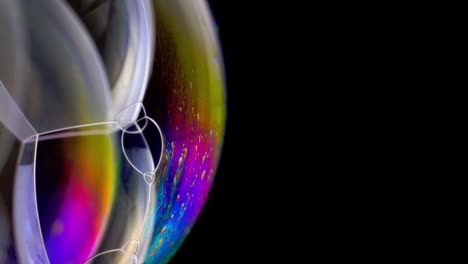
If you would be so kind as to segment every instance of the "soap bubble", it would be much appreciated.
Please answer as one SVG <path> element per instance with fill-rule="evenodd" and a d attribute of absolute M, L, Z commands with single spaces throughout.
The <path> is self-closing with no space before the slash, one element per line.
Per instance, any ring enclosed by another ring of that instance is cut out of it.
<path fill-rule="evenodd" d="M 163 0 L 154 1 L 40 0 L 7 0 L 0 3 L 0 263 L 165 263 L 169 261 L 190 231 L 206 200 L 215 176 L 224 135 L 226 110 L 222 56 L 207 3 L 203 1 Z"/>

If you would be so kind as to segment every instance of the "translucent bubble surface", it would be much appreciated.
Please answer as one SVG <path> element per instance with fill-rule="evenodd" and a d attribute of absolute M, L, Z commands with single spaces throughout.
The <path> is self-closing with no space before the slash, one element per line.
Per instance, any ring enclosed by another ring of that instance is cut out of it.
<path fill-rule="evenodd" d="M 222 56 L 207 2 L 178 0 L 106 1 L 84 0 L 6 0 L 0 2 L 0 122 L 0 263 L 167 263 L 175 253 L 193 226 L 207 198 L 215 176 L 224 135 L 226 108 Z"/>

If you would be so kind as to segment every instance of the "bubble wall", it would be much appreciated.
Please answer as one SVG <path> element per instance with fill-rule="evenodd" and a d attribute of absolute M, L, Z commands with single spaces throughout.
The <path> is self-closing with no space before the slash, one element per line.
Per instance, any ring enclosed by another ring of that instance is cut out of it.
<path fill-rule="evenodd" d="M 4 0 L 0 4 L 0 263 L 167 263 L 176 252 L 192 228 L 202 209 L 214 181 L 223 143 L 226 113 L 223 61 L 214 23 L 207 4 L 204 0 L 142 0 L 138 1 L 118 0 L 113 1 L 73 0 Z"/>

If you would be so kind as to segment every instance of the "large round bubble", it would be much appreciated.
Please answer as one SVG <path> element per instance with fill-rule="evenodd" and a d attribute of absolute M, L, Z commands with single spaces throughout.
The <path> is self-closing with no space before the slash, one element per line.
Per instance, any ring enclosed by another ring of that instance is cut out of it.
<path fill-rule="evenodd" d="M 115 1 L 81 0 L 6 0 L 0 2 L 0 263 L 167 263 L 188 235 L 206 200 L 214 179 L 223 141 L 226 113 L 223 62 L 212 18 L 206 1 L 165 0 Z"/>

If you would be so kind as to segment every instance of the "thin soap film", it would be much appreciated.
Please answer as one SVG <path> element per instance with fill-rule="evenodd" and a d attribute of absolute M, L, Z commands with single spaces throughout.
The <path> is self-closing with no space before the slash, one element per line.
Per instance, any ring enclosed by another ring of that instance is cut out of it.
<path fill-rule="evenodd" d="M 162 133 L 157 123 L 147 116 L 143 104 L 135 104 L 125 109 L 116 121 L 101 123 L 89 124 L 41 133 L 34 136 L 37 142 L 32 173 L 19 172 L 18 179 L 24 179 L 24 186 L 29 182 L 33 189 L 37 189 L 37 203 L 34 199 L 29 202 L 31 208 L 37 208 L 38 216 L 32 217 L 30 223 L 35 223 L 34 218 L 38 218 L 42 232 L 38 231 L 38 236 L 43 237 L 44 245 L 51 263 L 61 263 L 69 261 L 91 263 L 127 263 L 136 262 L 143 254 L 148 247 L 152 230 L 143 236 L 144 224 L 152 225 L 155 216 L 148 217 L 149 208 L 154 207 L 156 194 L 155 177 L 160 164 L 164 145 Z M 25 200 L 24 192 L 18 192 L 17 201 Z M 119 166 L 115 166 L 107 160 L 121 160 Z M 103 130 L 103 125 L 110 125 L 116 129 Z M 25 252 L 26 260 L 35 259 Z M 102 252 L 90 258 L 90 252 Z M 39 247 L 36 255 L 44 256 Z M 112 210 L 102 207 L 112 204 Z M 92 209 L 97 204 L 102 206 L 97 209 Z M 18 216 L 25 215 L 20 209 Z M 82 184 L 86 184 L 86 189 L 81 188 Z M 106 215 L 107 210 L 113 212 Z"/>
<path fill-rule="evenodd" d="M 19 141 L 23 142 L 32 137 L 38 134 L 25 116 L 8 91 L 0 79 L 0 121 Z"/>
<path fill-rule="evenodd" d="M 33 137 L 35 143 L 27 145 L 35 148 L 28 152 L 22 151 L 21 159 L 31 160 L 25 168 L 30 167 L 33 171 L 26 174 L 24 169 L 19 170 L 18 180 L 24 179 L 24 186 L 31 186 L 31 192 L 35 193 L 36 175 L 40 177 L 42 170 L 41 165 L 48 163 L 57 166 L 55 158 L 51 161 L 45 157 L 54 156 L 51 145 L 57 140 L 75 141 L 78 137 L 79 142 L 87 142 L 82 138 L 91 136 L 98 131 L 102 134 L 102 126 L 113 123 L 119 128 L 121 153 L 125 159 L 121 176 L 123 189 L 123 198 L 129 200 L 116 199 L 123 204 L 116 204 L 117 212 L 125 211 L 129 214 L 123 217 L 140 216 L 138 220 L 131 221 L 131 226 L 127 226 L 125 235 L 118 240 L 125 242 L 121 248 L 105 251 L 90 259 L 85 263 L 136 263 L 138 259 L 138 254 L 140 247 L 140 240 L 147 217 L 149 207 L 154 199 L 153 185 L 156 171 L 161 160 L 163 149 L 163 139 L 161 131 L 156 122 L 147 116 L 143 105 L 139 103 L 126 108 L 119 116 L 115 122 L 111 122 L 81 125 L 77 127 L 65 128 L 38 134 L 29 123 L 2 83 L 0 86 L 2 111 L 1 120 L 22 142 Z M 39 262 L 48 262 L 47 255 L 51 257 L 53 263 L 57 263 L 57 241 L 61 242 L 65 239 L 71 239 L 70 234 L 65 234 L 65 237 L 51 238 L 50 233 L 59 233 L 57 223 L 65 223 L 66 219 L 55 223 L 52 232 L 46 225 L 47 220 L 43 217 L 36 222 L 41 223 L 44 234 L 43 242 L 29 243 L 34 249 L 21 258 L 26 261 L 43 259 Z M 41 218 L 37 215 L 29 215 L 29 213 L 38 211 L 39 215 L 49 215 L 49 213 L 37 208 L 37 203 L 41 203 L 40 191 L 38 202 L 34 198 L 28 202 L 29 210 L 20 210 L 17 215 L 28 215 L 27 219 Z M 35 225 L 36 221 L 31 220 L 31 230 L 36 230 L 32 237 L 42 239 L 41 229 Z M 66 197 L 58 197 L 65 202 L 66 208 L 74 206 Z M 49 254 L 42 254 L 44 243 Z M 79 128 L 85 128 L 89 133 L 79 132 Z M 113 231 L 111 236 L 115 236 L 118 232 Z M 140 187 L 134 188 L 129 188 L 125 185 Z M 48 150 L 42 154 L 38 150 Z M 55 215 L 64 213 L 59 210 Z M 115 241 L 112 237 L 107 241 Z M 122 231 L 121 220 L 119 226 Z M 148 135 L 148 131 L 154 134 Z M 23 199 L 19 196 L 17 200 Z M 39 190 L 42 189 L 39 183 Z M 142 115 L 138 115 L 141 110 Z"/>
<path fill-rule="evenodd" d="M 45 249 L 38 220 L 37 211 L 37 205 L 35 193 L 35 173 L 37 149 L 37 133 L 14 100 L 2 82 L 0 80 L 0 123 L 4 125 L 21 143 L 16 169 L 15 186 L 21 186 L 21 192 L 13 192 L 13 219 L 15 223 L 20 219 L 21 225 L 14 225 L 16 235 L 24 239 L 16 242 L 21 243 L 23 252 L 16 252 L 16 257 L 11 257 L 8 262 L 13 262 L 17 258 L 24 263 L 32 262 L 39 263 L 49 263 Z M 5 256 L 0 256 L 1 261 Z M 1 234 L 3 238 L 7 234 Z M 21 200 L 21 204 L 17 203 Z"/>
<path fill-rule="evenodd" d="M 145 226 L 152 225 L 155 219 L 154 215 L 149 216 L 149 210 L 155 206 L 156 196 L 156 182 L 157 172 L 161 162 L 164 147 L 164 139 L 160 128 L 154 120 L 147 116 L 145 108 L 140 102 L 125 108 L 117 117 L 116 124 L 120 130 L 120 146 L 123 159 L 121 180 L 124 188 L 119 189 L 116 201 L 115 209 L 108 226 L 108 230 L 112 230 L 105 237 L 101 252 L 89 259 L 84 263 L 138 263 L 139 259 L 144 257 L 145 253 L 149 246 L 149 239 L 152 234 L 144 234 Z M 122 218 L 132 219 L 129 215 L 139 215 L 130 223 L 122 223 Z M 112 248 L 112 241 L 122 241 L 119 247 L 114 243 Z M 134 225 L 133 227 L 123 228 L 123 232 L 115 230 L 122 230 L 122 226 Z M 137 201 L 142 201 L 137 205 Z"/>

